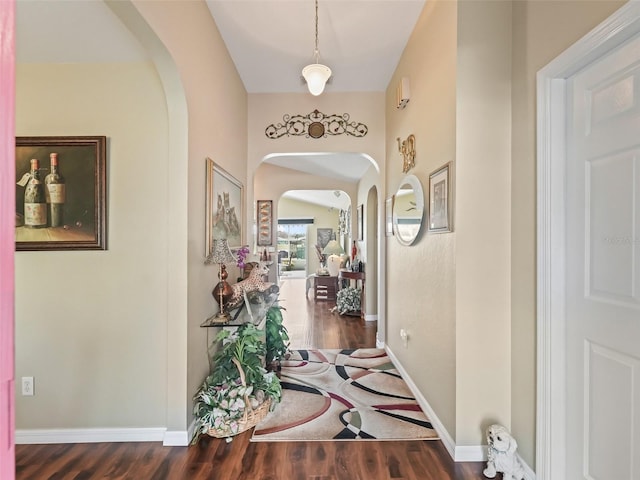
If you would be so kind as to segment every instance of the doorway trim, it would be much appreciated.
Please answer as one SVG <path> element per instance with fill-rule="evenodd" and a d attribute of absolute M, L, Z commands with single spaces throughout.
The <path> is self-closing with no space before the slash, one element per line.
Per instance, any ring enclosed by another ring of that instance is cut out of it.
<path fill-rule="evenodd" d="M 566 152 L 565 114 L 567 102 L 565 88 L 567 79 L 579 70 L 640 32 L 640 2 L 629 2 L 538 72 L 537 79 L 537 373 L 536 480 L 550 480 L 565 477 L 565 394 L 564 353 L 566 316 L 565 311 L 565 231 L 564 227 Z"/>

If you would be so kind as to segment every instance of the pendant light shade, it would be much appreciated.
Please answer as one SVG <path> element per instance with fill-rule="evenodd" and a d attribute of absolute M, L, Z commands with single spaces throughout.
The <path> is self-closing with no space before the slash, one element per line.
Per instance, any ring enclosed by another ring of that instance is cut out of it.
<path fill-rule="evenodd" d="M 332 72 L 330 68 L 321 64 L 315 63 L 307 66 L 302 70 L 302 74 L 306 81 L 309 91 L 312 95 L 317 96 L 323 93 L 326 83 L 331 76 Z"/>
<path fill-rule="evenodd" d="M 318 34 L 318 0 L 315 0 L 315 41 L 314 58 L 315 62 L 303 68 L 302 74 L 307 84 L 309 91 L 312 95 L 317 96 L 323 93 L 326 84 L 332 74 L 331 68 L 319 63 Z"/>

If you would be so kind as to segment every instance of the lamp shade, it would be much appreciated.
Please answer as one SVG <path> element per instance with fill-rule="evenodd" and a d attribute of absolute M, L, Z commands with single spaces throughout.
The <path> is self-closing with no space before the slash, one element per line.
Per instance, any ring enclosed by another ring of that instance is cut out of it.
<path fill-rule="evenodd" d="M 205 263 L 209 264 L 213 263 L 218 264 L 227 264 L 232 263 L 237 261 L 236 257 L 234 256 L 229 247 L 227 239 L 225 238 L 218 239 L 214 238 L 213 241 L 213 247 L 212 252 L 208 255 Z"/>
<path fill-rule="evenodd" d="M 326 83 L 331 76 L 332 72 L 330 68 L 321 64 L 316 63 L 314 64 L 310 64 L 303 68 L 302 74 L 306 81 L 310 93 L 315 96 L 321 95 L 324 90 Z"/>
<path fill-rule="evenodd" d="M 329 255 L 340 255 L 344 253 L 344 251 L 340 244 L 336 240 L 332 240 L 327 243 L 327 244 L 323 250 L 322 254 Z"/>

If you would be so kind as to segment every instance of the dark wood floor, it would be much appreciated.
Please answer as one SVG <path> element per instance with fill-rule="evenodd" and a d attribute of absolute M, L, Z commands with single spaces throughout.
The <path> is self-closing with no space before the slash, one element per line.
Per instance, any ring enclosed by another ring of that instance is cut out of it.
<path fill-rule="evenodd" d="M 470 480 L 483 479 L 481 463 L 454 463 L 440 441 L 379 442 L 375 441 L 250 443 L 251 431 L 236 436 L 231 443 L 205 436 L 193 447 L 164 447 L 158 443 L 107 443 L 40 445 L 16 445 L 16 479 L 21 480 L 84 480 L 103 479 L 116 480 L 326 480 Z M 327 302 L 313 302 L 311 291 L 307 300 L 304 295 L 304 280 L 287 280 L 283 285 L 281 296 L 286 324 L 292 336 L 292 348 L 362 348 L 375 346 L 375 322 L 365 322 L 356 317 L 342 317 L 329 311 L 333 305 Z"/>

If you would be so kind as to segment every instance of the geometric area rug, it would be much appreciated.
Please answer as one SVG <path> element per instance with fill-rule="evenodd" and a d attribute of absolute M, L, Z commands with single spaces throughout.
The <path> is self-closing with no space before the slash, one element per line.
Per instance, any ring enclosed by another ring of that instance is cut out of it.
<path fill-rule="evenodd" d="M 334 350 L 323 349 L 319 350 L 292 350 L 290 358 L 282 362 L 281 383 L 283 388 L 281 401 L 270 414 L 256 426 L 251 441 L 315 441 L 358 440 L 423 440 L 438 439 L 437 433 L 413 396 L 411 391 L 383 349 Z"/>

